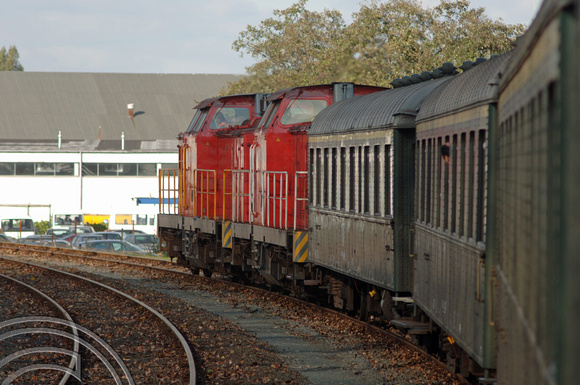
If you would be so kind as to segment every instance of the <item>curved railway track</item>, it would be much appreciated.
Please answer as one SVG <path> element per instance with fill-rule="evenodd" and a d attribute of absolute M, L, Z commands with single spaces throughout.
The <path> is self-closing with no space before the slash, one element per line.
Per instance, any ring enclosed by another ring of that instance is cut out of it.
<path fill-rule="evenodd" d="M 28 291 L 33 295 L 45 301 L 61 315 L 61 318 L 69 322 L 73 337 L 73 348 L 70 355 L 70 360 L 68 366 L 63 368 L 60 367 L 56 370 L 64 372 L 62 377 L 58 384 L 65 385 L 73 373 L 78 361 L 80 345 L 78 340 L 79 334 L 78 329 L 74 323 L 72 318 L 69 313 L 52 298 L 39 290 L 17 279 L 1 274 L 0 275 L 2 279 L 23 289 Z M 30 354 L 43 353 L 37 349 L 36 350 L 25 352 L 29 354 L 24 354 L 16 352 L 11 355 L 4 351 L 5 358 L 0 361 L 0 368 L 2 368 L 11 361 L 19 357 Z M 15 324 L 13 320 L 6 322 L 0 322 L 0 332 Z M 25 373 L 21 371 L 8 376 L 6 380 L 13 381 L 20 375 Z M 19 324 L 28 321 L 34 317 L 17 318 Z"/>
<path fill-rule="evenodd" d="M 198 276 L 193 276 L 190 271 L 165 260 L 114 254 L 87 252 L 79 250 L 59 249 L 45 246 L 12 244 L 0 244 L 0 250 L 10 254 L 25 255 L 35 255 L 35 258 L 67 259 L 76 258 L 82 258 L 93 263 L 101 263 L 123 265 L 138 269 L 147 269 L 163 274 L 193 277 L 202 286 L 211 286 L 219 290 L 229 287 L 229 291 L 246 293 L 250 290 L 258 296 L 268 301 L 276 302 L 282 307 L 305 307 L 314 312 L 322 312 L 344 322 L 348 322 L 360 329 L 373 330 L 369 333 L 375 334 L 375 339 L 387 338 L 411 349 L 425 359 L 447 371 L 446 366 L 435 358 L 400 335 L 387 329 L 358 320 L 331 309 L 322 308 L 295 298 L 284 296 L 259 288 L 251 288 L 235 283 Z M 466 383 L 462 378 L 456 378 L 446 382 L 435 382 L 438 383 Z M 225 301 L 238 301 L 238 299 L 231 300 L 226 298 Z M 450 374 L 449 378 L 455 377 Z"/>
<path fill-rule="evenodd" d="M 41 293 L 35 286 L 39 286 L 50 293 L 51 301 L 66 315 L 64 319 L 49 317 L 28 317 L 6 320 L 1 325 L 5 326 L 31 324 L 37 325 L 47 323 L 69 326 L 73 329 L 73 334 L 42 327 L 38 327 L 11 334 L 28 333 L 38 333 L 55 334 L 73 340 L 75 346 L 71 354 L 71 361 L 66 369 L 50 363 L 42 365 L 28 365 L 9 375 L 3 382 L 10 383 L 27 372 L 34 372 L 44 369 L 60 370 L 65 373 L 60 383 L 65 384 L 70 376 L 84 382 L 88 376 L 90 383 L 99 377 L 99 381 L 112 378 L 112 383 L 125 384 L 145 383 L 150 375 L 171 378 L 172 374 L 167 370 L 158 370 L 174 367 L 172 360 L 180 361 L 175 358 L 164 358 L 168 351 L 183 352 L 188 369 L 184 375 L 180 375 L 174 380 L 183 384 L 185 378 L 189 377 L 189 384 L 196 384 L 195 364 L 192 353 L 187 341 L 175 326 L 160 313 L 148 305 L 114 288 L 81 276 L 29 262 L 2 257 L 3 269 L 14 275 L 20 275 L 25 279 L 32 280 L 33 284 L 25 284 L 19 280 L 3 275 L 8 279 L 17 282 L 47 299 L 48 295 Z M 66 354 L 70 351 L 51 347 L 20 350 L 12 355 L 16 358 L 24 350 L 27 354 L 49 352 Z M 57 298 L 70 310 L 75 312 L 82 322 L 74 322 L 72 316 L 56 303 Z M 160 342 L 159 346 L 147 346 L 149 333 L 165 337 L 154 342 Z M 101 330 L 106 329 L 106 340 L 96 335 L 95 328 L 102 334 Z M 79 354 L 79 343 L 88 354 L 82 358 Z M 141 341 L 137 346 L 125 346 L 128 339 L 132 344 Z M 17 267 L 27 265 L 30 271 Z M 124 351 L 122 358 L 116 351 Z M 36 381 L 40 381 L 39 376 L 35 374 Z M 134 348 L 139 354 L 131 353 Z M 66 287 L 74 289 L 73 294 Z M 81 361 L 84 365 L 81 372 Z M 15 269 L 9 268 L 10 263 Z"/>

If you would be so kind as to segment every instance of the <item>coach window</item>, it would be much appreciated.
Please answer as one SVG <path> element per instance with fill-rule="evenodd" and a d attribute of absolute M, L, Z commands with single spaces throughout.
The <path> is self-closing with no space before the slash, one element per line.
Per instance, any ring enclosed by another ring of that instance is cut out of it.
<path fill-rule="evenodd" d="M 312 200 L 313 205 L 316 205 L 317 203 L 315 199 L 314 190 L 315 192 L 315 186 L 314 186 L 317 182 L 314 176 L 316 172 L 315 163 L 316 165 L 315 158 L 315 150 L 312 148 L 310 148 L 309 153 L 309 163 L 310 161 L 309 169 L 311 172 L 309 173 L 309 177 L 313 179 L 309 181 L 309 198 L 311 202 Z"/>
<path fill-rule="evenodd" d="M 475 134 L 474 130 L 469 132 L 468 155 L 468 177 L 467 184 L 468 188 L 467 205 L 467 224 L 466 233 L 468 238 L 475 238 L 473 231 L 474 213 L 475 180 L 474 176 L 475 174 Z"/>
<path fill-rule="evenodd" d="M 417 149 L 416 184 L 417 187 L 415 192 L 416 196 L 416 204 L 415 209 L 417 214 L 417 218 L 419 222 L 424 222 L 425 218 L 426 182 L 425 178 L 426 174 L 426 140 L 424 139 L 417 142 Z"/>
<path fill-rule="evenodd" d="M 317 153 L 316 158 L 316 205 L 321 206 L 323 206 L 322 199 L 321 200 L 322 188 L 322 149 L 317 147 L 316 152 Z"/>
<path fill-rule="evenodd" d="M 383 184 L 384 192 L 383 196 L 384 198 L 384 215 L 392 215 L 391 204 L 391 177 L 392 173 L 391 172 L 390 145 L 385 145 L 384 148 L 384 186 Z"/>
<path fill-rule="evenodd" d="M 450 160 L 450 147 L 449 138 L 447 135 L 445 138 L 445 143 L 441 147 L 441 156 L 443 161 L 442 165 L 443 169 L 442 173 L 443 181 L 443 208 L 442 212 L 443 220 L 443 229 L 448 229 L 449 223 L 449 203 L 450 185 L 449 181 L 450 177 L 450 172 L 449 168 Z"/>
<path fill-rule="evenodd" d="M 459 190 L 459 222 L 457 231 L 459 236 L 465 235 L 465 231 L 466 197 L 466 162 L 467 156 L 466 152 L 467 140 L 466 133 L 462 133 L 460 141 L 460 153 Z"/>
<path fill-rule="evenodd" d="M 429 138 L 427 142 L 427 158 L 426 179 L 427 177 L 426 186 L 426 217 L 425 219 L 426 223 L 431 223 L 432 219 L 432 202 L 431 198 L 432 194 L 432 186 L 433 162 L 432 158 L 433 146 L 434 138 Z"/>
<path fill-rule="evenodd" d="M 362 185 L 363 185 L 363 189 L 362 193 L 363 197 L 363 213 L 371 215 L 370 208 L 371 185 L 370 180 L 370 146 L 364 146 L 363 152 L 364 164 L 364 179 Z"/>
<path fill-rule="evenodd" d="M 332 150 L 331 174 L 331 200 L 330 204 L 331 208 L 336 210 L 337 206 L 337 197 L 338 193 L 337 188 L 337 174 L 338 152 L 336 147 L 333 147 Z"/>
<path fill-rule="evenodd" d="M 323 207 L 328 207 L 329 205 L 329 148 L 324 148 L 323 160 L 322 161 L 323 166 L 323 170 L 322 177 L 323 179 L 322 184 L 323 182 L 322 203 L 321 201 Z"/>
<path fill-rule="evenodd" d="M 355 205 L 356 177 L 356 147 L 350 147 L 349 152 L 350 150 L 349 157 L 349 208 L 348 208 L 350 212 L 355 212 L 356 208 Z"/>
<path fill-rule="evenodd" d="M 374 215 L 380 216 L 380 203 L 381 199 L 380 195 L 381 187 L 380 189 L 382 177 L 381 176 L 380 146 L 376 145 L 374 146 L 373 163 L 373 185 L 374 197 L 373 201 L 374 207 Z"/>
<path fill-rule="evenodd" d="M 456 233 L 457 229 L 456 227 L 457 223 L 457 211 L 459 202 L 458 197 L 458 183 L 457 179 L 459 170 L 458 167 L 458 159 L 457 155 L 458 149 L 458 136 L 455 134 L 453 137 L 451 149 L 451 159 L 453 159 L 453 162 L 451 162 L 451 193 L 450 197 L 451 213 L 451 233 Z"/>
<path fill-rule="evenodd" d="M 486 150 L 486 134 L 485 130 L 479 130 L 478 151 L 478 179 L 476 184 L 477 186 L 477 209 L 476 216 L 477 220 L 476 225 L 476 241 L 484 241 L 484 215 L 485 193 L 484 195 L 485 187 Z"/>
<path fill-rule="evenodd" d="M 340 149 L 340 171 L 339 169 L 340 175 L 340 210 L 346 210 L 346 148 L 342 147 Z"/>
<path fill-rule="evenodd" d="M 364 170 L 363 159 L 363 150 L 362 146 L 357 147 L 356 164 L 357 179 L 356 184 L 356 213 L 363 213 L 363 204 L 362 200 L 363 196 L 362 192 L 363 188 L 363 174 Z"/>

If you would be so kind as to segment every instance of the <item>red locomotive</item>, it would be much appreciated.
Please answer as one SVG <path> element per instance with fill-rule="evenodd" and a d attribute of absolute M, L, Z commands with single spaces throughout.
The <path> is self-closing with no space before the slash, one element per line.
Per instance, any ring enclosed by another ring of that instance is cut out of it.
<path fill-rule="evenodd" d="M 324 85 L 297 87 L 279 91 L 271 95 L 260 94 L 232 96 L 206 99 L 194 108 L 198 110 L 187 131 L 179 135 L 180 145 L 179 194 L 178 209 L 161 223 L 168 253 L 193 269 L 211 270 L 218 261 L 223 266 L 249 272 L 277 285 L 283 270 L 263 271 L 258 268 L 263 258 L 272 258 L 274 254 L 282 258 L 280 266 L 289 266 L 293 263 L 287 256 L 297 254 L 292 242 L 303 233 L 293 234 L 294 230 L 305 230 L 308 222 L 307 213 L 308 146 L 306 133 L 314 117 L 330 104 L 352 97 L 384 90 L 380 87 L 356 85 L 352 83 L 335 83 Z M 260 122 L 265 97 L 269 105 Z M 164 196 L 167 184 L 162 183 L 160 196 Z"/>

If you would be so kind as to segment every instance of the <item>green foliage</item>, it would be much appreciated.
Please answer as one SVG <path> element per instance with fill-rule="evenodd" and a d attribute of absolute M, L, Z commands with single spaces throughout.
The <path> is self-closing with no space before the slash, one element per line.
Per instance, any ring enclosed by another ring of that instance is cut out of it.
<path fill-rule="evenodd" d="M 248 26 L 233 44 L 233 50 L 251 55 L 257 62 L 248 68 L 248 76 L 228 86 L 224 93 L 230 94 L 260 92 L 269 92 L 293 86 L 327 83 L 337 81 L 351 81 L 361 84 L 386 86 L 395 78 L 437 68 L 445 62 L 451 62 L 458 66 L 465 61 L 507 52 L 511 49 L 516 37 L 525 31 L 524 25 L 507 25 L 500 20 L 494 21 L 485 16 L 485 8 L 469 9 L 469 0 L 444 0 L 437 7 L 424 9 L 418 0 L 389 0 L 385 2 L 374 0 L 362 4 L 359 11 L 353 15 L 353 23 L 346 25 L 339 11 L 326 9 L 322 12 L 311 12 L 306 9 L 307 0 L 300 0 L 286 10 L 276 10 L 273 17 L 262 21 L 259 26 Z"/>
<path fill-rule="evenodd" d="M 3 46 L 0 50 L 0 71 L 22 71 L 24 70 L 23 66 L 19 62 L 19 54 L 15 46 L 10 46 L 8 50 Z"/>
<path fill-rule="evenodd" d="M 92 223 L 94 224 L 89 224 L 89 226 L 92 226 L 95 231 L 96 232 L 100 232 L 108 230 L 108 224 L 104 223 Z"/>
<path fill-rule="evenodd" d="M 34 222 L 35 228 L 35 233 L 38 234 L 45 234 L 48 229 L 50 228 L 51 224 L 51 222 L 46 220 L 42 221 Z"/>

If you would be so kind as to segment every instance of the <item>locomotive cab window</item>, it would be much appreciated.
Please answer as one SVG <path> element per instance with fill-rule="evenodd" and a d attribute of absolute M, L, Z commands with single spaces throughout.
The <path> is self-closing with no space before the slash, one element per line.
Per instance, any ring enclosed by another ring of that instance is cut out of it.
<path fill-rule="evenodd" d="M 276 100 L 269 106 L 264 114 L 264 118 L 260 120 L 260 124 L 259 126 L 260 130 L 267 131 L 267 130 L 271 124 L 280 106 L 281 102 L 281 100 Z"/>
<path fill-rule="evenodd" d="M 186 132 L 189 133 L 193 131 L 195 126 L 199 119 L 202 114 L 202 112 L 201 110 L 197 110 L 197 111 L 190 123 Z"/>
<path fill-rule="evenodd" d="M 209 111 L 209 108 L 202 110 L 197 120 L 195 122 L 195 116 L 192 122 L 192 132 L 197 133 L 199 132 L 204 122 Z M 189 133 L 189 128 L 188 131 Z"/>
<path fill-rule="evenodd" d="M 293 99 L 288 106 L 279 122 L 283 125 L 298 124 L 312 121 L 320 111 L 327 107 L 327 100 L 322 100 L 298 99 Z"/>
<path fill-rule="evenodd" d="M 235 126 L 241 126 L 245 122 L 249 121 L 250 117 L 250 112 L 248 108 L 242 107 L 227 107 L 219 109 L 213 118 L 210 124 L 210 129 L 220 129 Z"/>

